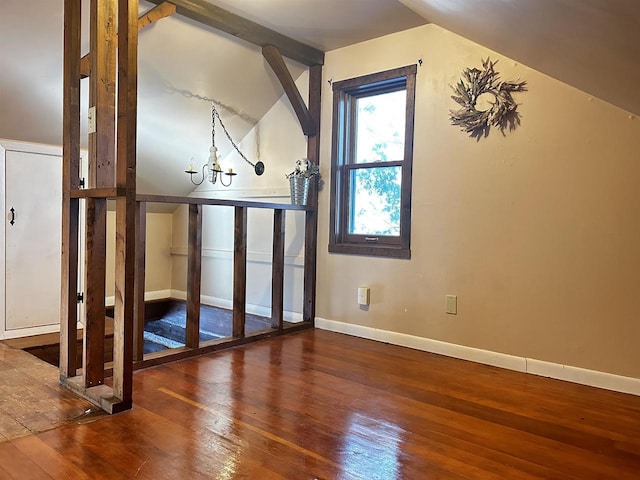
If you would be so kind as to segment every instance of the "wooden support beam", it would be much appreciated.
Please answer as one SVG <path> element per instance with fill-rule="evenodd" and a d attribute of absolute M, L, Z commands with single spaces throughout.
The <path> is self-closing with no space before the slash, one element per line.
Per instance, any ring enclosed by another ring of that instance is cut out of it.
<path fill-rule="evenodd" d="M 152 8 L 140 16 L 137 21 L 138 30 L 141 30 L 147 26 L 173 14 L 176 10 L 175 5 L 169 2 L 164 2 Z M 80 69 L 81 77 L 84 78 L 89 77 L 91 69 L 90 64 L 90 52 L 80 59 Z"/>
<path fill-rule="evenodd" d="M 115 121 L 115 94 L 116 90 L 115 67 L 116 46 L 115 42 L 116 8 L 115 0 L 92 0 L 90 6 L 90 48 L 93 53 L 91 57 L 91 69 L 94 74 L 90 80 L 89 105 L 95 109 L 96 131 L 89 134 L 89 169 L 88 182 L 90 188 L 114 187 Z M 85 301 L 85 309 L 86 315 L 83 353 L 84 363 L 84 384 L 87 388 L 103 384 L 104 378 L 105 295 L 106 222 L 107 212 L 105 199 L 86 199 Z"/>
<path fill-rule="evenodd" d="M 169 2 L 164 2 L 152 8 L 139 17 L 137 22 L 138 30 L 141 30 L 146 27 L 154 23 L 163 18 L 170 16 L 176 12 L 176 6 Z"/>
<path fill-rule="evenodd" d="M 313 324 L 315 321 L 317 252 L 318 204 L 317 177 L 314 177 L 315 181 L 311 182 L 311 188 L 309 194 L 309 201 L 313 209 L 306 212 L 304 252 L 304 282 L 303 305 L 303 320 Z M 315 66 L 309 68 L 309 110 L 316 124 L 320 125 L 322 79 L 322 66 Z M 316 135 L 308 137 L 307 157 L 312 164 L 319 165 L 320 131 Z"/>
<path fill-rule="evenodd" d="M 145 271 L 146 249 L 146 202 L 137 202 L 136 215 L 136 258 L 135 281 L 134 320 L 134 361 L 142 361 L 144 356 L 144 337 L 145 315 Z"/>
<path fill-rule="evenodd" d="M 81 0 L 64 0 L 64 55 L 63 78 L 63 166 L 62 195 L 61 300 L 60 325 L 60 377 L 75 377 L 77 368 L 77 314 L 79 226 L 79 201 L 71 198 L 70 191 L 78 188 L 80 156 L 80 74 L 77 59 L 80 53 L 81 37 Z"/>
<path fill-rule="evenodd" d="M 116 200 L 116 244 L 113 366 L 113 396 L 118 400 L 119 408 L 127 409 L 132 407 L 133 379 L 134 320 L 136 293 L 135 274 L 137 265 L 136 258 L 136 154 L 137 119 L 137 100 L 138 28 L 137 24 L 138 0 L 118 0 L 118 23 L 120 30 L 118 37 L 118 110 L 116 180 L 117 187 L 125 189 L 125 196 L 118 196 Z"/>
<path fill-rule="evenodd" d="M 276 330 L 269 328 L 257 331 L 252 331 L 243 338 L 235 338 L 229 339 L 228 337 L 201 342 L 201 346 L 197 349 L 180 348 L 164 350 L 147 355 L 144 361 L 135 365 L 136 369 L 146 368 L 197 356 L 231 348 L 264 339 L 277 337 L 285 334 L 303 331 L 313 328 L 313 325 L 307 322 L 300 322 L 286 326 L 283 330 Z"/>
<path fill-rule="evenodd" d="M 104 382 L 104 354 L 105 320 L 106 242 L 106 225 L 107 201 L 103 199 L 87 199 L 86 218 L 85 279 L 85 293 L 84 297 L 85 309 L 85 319 L 83 353 L 83 365 L 85 384 L 87 388 L 100 385 Z"/>
<path fill-rule="evenodd" d="M 234 338 L 245 338 L 246 303 L 246 274 L 247 252 L 247 207 L 235 207 L 234 228 L 234 264 L 233 287 L 233 321 L 232 334 Z"/>
<path fill-rule="evenodd" d="M 114 187 L 115 170 L 115 106 L 116 84 L 116 0 L 91 0 L 90 31 L 91 70 L 94 74 L 90 77 L 89 102 L 89 108 L 95 108 L 96 131 L 89 134 L 89 159 L 88 188 Z"/>
<path fill-rule="evenodd" d="M 307 136 L 312 136 L 316 135 L 318 127 L 304 101 L 301 94 L 278 49 L 272 45 L 267 45 L 262 48 L 262 54 L 269 64 L 279 80 L 297 116 L 303 132 Z"/>
<path fill-rule="evenodd" d="M 189 348 L 199 348 L 200 316 L 201 276 L 202 242 L 202 205 L 189 205 L 188 257 L 187 278 L 187 293 L 185 345 Z"/>
<path fill-rule="evenodd" d="M 274 210 L 273 234 L 272 273 L 272 289 L 271 312 L 271 326 L 274 328 L 282 329 L 284 324 L 283 316 L 284 304 L 284 271 L 285 249 L 285 210 Z"/>
<path fill-rule="evenodd" d="M 179 14 L 242 39 L 259 46 L 273 45 L 285 56 L 308 66 L 324 64 L 324 53 L 321 51 L 290 38 L 256 23 L 241 17 L 210 3 L 205 0 L 172 0 Z M 164 0 L 148 0 L 152 3 L 159 4 Z"/>

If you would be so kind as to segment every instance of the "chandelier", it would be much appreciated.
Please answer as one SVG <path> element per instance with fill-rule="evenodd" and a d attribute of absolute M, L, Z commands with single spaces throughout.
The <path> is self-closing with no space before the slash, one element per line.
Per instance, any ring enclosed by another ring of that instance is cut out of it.
<path fill-rule="evenodd" d="M 208 161 L 202 167 L 201 172 L 202 178 L 198 181 L 194 181 L 194 175 L 198 173 L 191 163 L 185 173 L 189 174 L 191 182 L 195 185 L 200 185 L 206 179 L 214 185 L 219 178 L 221 184 L 225 187 L 229 187 L 232 182 L 233 176 L 238 175 L 230 167 L 227 172 L 223 171 L 218 161 L 219 156 L 215 141 L 215 124 L 217 119 L 223 131 L 235 150 L 241 157 L 246 162 L 254 168 L 255 173 L 259 176 L 263 174 L 265 168 L 263 162 L 259 161 L 255 163 L 251 162 L 247 158 L 240 150 L 236 143 L 234 142 L 224 124 L 213 102 L 211 104 L 211 144 Z M 222 179 L 225 177 L 229 178 L 227 183 Z"/>

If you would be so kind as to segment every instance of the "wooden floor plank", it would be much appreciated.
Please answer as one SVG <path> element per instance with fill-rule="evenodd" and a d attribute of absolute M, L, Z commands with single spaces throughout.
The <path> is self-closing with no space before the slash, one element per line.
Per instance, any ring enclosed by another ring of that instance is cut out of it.
<path fill-rule="evenodd" d="M 5 471 L 9 478 L 19 479 L 48 480 L 55 478 L 47 474 L 34 460 L 31 456 L 26 455 L 22 452 L 11 442 L 0 443 L 0 464 Z"/>
<path fill-rule="evenodd" d="M 92 421 L 70 422 L 48 431 L 0 443 L 0 478 L 100 478 L 281 479 L 358 480 L 381 479 L 444 479 L 575 480 L 640 478 L 640 398 L 477 364 L 319 330 L 309 330 L 141 371 L 134 375 L 134 410 Z M 0 387 L 0 400 L 16 396 L 4 381 Z M 0 370 L 0 377 L 16 380 L 11 368 Z M 25 410 L 20 419 L 37 423 Z M 24 398 L 33 403 L 37 399 L 27 391 Z M 37 366 L 33 364 L 30 376 L 38 377 Z"/>
<path fill-rule="evenodd" d="M 92 405 L 80 399 L 60 386 L 58 369 L 23 351 L 11 348 L 0 342 L 0 440 L 8 440 L 50 429 L 80 415 Z"/>
<path fill-rule="evenodd" d="M 13 445 L 53 478 L 68 478 L 76 480 L 90 480 L 91 478 L 75 465 L 67 461 L 67 459 L 44 443 L 41 439 L 32 435 L 12 441 Z"/>

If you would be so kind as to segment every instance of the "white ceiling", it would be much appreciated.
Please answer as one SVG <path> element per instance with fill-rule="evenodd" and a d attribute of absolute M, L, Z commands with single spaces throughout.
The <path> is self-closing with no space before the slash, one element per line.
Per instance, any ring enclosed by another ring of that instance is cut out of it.
<path fill-rule="evenodd" d="M 274 30 L 325 51 L 416 26 L 430 21 L 636 114 L 640 111 L 640 0 L 243 0 L 208 0 L 213 3 Z M 210 105 L 199 97 L 211 97 L 231 108 L 220 111 L 234 138 L 239 141 L 251 128 L 253 119 L 260 119 L 282 94 L 282 89 L 257 47 L 174 14 L 140 32 L 139 80 L 138 188 L 140 192 L 185 195 L 193 189 L 183 171 L 193 157 L 200 166 L 206 159 L 210 138 Z M 62 23 L 63 0 L 0 0 L 0 137 L 61 145 L 62 127 Z M 304 70 L 303 66 L 289 60 L 288 65 L 295 79 Z M 141 2 L 141 11 L 153 7 L 149 3 Z M 231 148 L 221 140 L 222 154 Z M 88 0 L 83 0 L 83 10 L 88 11 Z M 83 80 L 85 99 L 88 80 Z"/>

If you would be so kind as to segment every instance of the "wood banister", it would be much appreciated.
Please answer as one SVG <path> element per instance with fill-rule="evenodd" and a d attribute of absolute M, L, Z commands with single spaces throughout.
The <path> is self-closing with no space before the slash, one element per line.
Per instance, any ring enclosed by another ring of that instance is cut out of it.
<path fill-rule="evenodd" d="M 188 250 L 187 295 L 186 318 L 185 345 L 189 348 L 199 348 L 200 317 L 201 274 L 202 240 L 202 205 L 193 205 L 189 205 Z"/>
<path fill-rule="evenodd" d="M 246 303 L 246 275 L 247 253 L 247 208 L 243 206 L 236 206 L 234 220 L 234 252 L 233 299 L 233 321 L 232 336 L 235 338 L 245 338 Z"/>
<path fill-rule="evenodd" d="M 283 329 L 283 325 L 284 274 L 285 244 L 285 211 L 277 208 L 274 212 L 273 228 L 272 281 L 271 321 L 272 328 Z"/>

